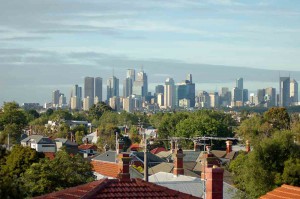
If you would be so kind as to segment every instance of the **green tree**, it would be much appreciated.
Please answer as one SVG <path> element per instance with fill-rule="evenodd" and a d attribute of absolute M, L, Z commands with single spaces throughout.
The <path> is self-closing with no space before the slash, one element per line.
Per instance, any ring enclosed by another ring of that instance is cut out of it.
<path fill-rule="evenodd" d="M 76 131 L 75 135 L 75 139 L 77 144 L 80 145 L 83 143 L 82 140 L 84 136 L 85 135 L 83 131 Z"/>
<path fill-rule="evenodd" d="M 276 129 L 281 130 L 289 129 L 290 127 L 290 118 L 288 113 L 286 109 L 287 108 L 279 107 L 272 107 L 274 108 L 270 108 L 266 113 L 265 111 L 264 117 L 268 123 L 269 122 L 272 126 L 272 127 Z"/>
<path fill-rule="evenodd" d="M 279 131 L 274 133 L 272 137 L 266 137 L 258 144 L 254 146 L 254 150 L 247 154 L 243 153 L 230 163 L 230 170 L 233 172 L 234 182 L 239 189 L 246 192 L 251 198 L 256 198 L 284 183 L 292 184 L 298 186 L 299 186 L 299 172 L 296 171 L 299 168 L 300 146 L 294 143 L 293 134 L 289 131 Z"/>
<path fill-rule="evenodd" d="M 74 156 L 70 156 L 66 151 L 59 151 L 53 160 L 43 159 L 40 162 L 32 164 L 30 168 L 25 172 L 21 179 L 23 186 L 24 190 L 26 190 L 27 196 L 36 196 L 56 191 L 70 187 L 78 186 L 78 185 L 90 182 L 94 180 L 91 164 L 79 155 Z"/>
<path fill-rule="evenodd" d="M 104 112 L 108 111 L 112 111 L 112 108 L 104 102 L 100 102 L 95 105 L 94 105 L 89 109 L 88 114 L 90 118 L 90 120 L 95 119 L 99 119 L 102 115 Z"/>

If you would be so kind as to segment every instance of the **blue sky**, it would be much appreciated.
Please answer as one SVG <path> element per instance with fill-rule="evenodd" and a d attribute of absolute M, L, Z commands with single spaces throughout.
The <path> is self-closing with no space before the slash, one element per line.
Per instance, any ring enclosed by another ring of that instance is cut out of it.
<path fill-rule="evenodd" d="M 229 66 L 262 69 L 273 71 L 280 71 L 284 74 L 295 71 L 299 71 L 300 57 L 300 0 L 239 0 L 174 0 L 170 1 L 154 0 L 55 0 L 8 0 L 0 0 L 0 70 L 0 102 L 15 100 L 19 102 L 44 102 L 50 100 L 52 90 L 60 89 L 67 95 L 72 84 L 82 84 L 83 76 L 102 76 L 105 83 L 113 68 L 121 81 L 125 76 L 125 69 L 130 68 L 139 68 L 143 66 L 153 84 L 162 83 L 167 76 L 175 77 L 175 81 L 181 81 L 184 77 L 182 68 L 188 67 L 187 73 L 195 73 L 195 82 L 211 84 L 211 89 L 222 83 L 234 85 L 234 75 L 247 76 L 243 73 L 235 74 L 234 68 L 228 68 L 233 74 L 230 80 L 221 76 L 213 77 L 218 71 L 213 65 Z M 201 76 L 203 65 L 212 65 L 209 71 L 212 77 L 207 79 Z M 248 81 L 276 82 L 278 77 L 271 76 Z M 264 87 L 272 85 L 261 85 Z"/>

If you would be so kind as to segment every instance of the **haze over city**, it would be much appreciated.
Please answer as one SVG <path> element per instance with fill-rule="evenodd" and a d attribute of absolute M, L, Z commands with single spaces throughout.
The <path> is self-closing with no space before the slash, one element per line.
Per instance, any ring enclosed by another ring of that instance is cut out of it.
<path fill-rule="evenodd" d="M 0 102 L 14 100 L 20 103 L 27 102 L 38 102 L 43 103 L 51 100 L 51 92 L 57 89 L 61 90 L 68 98 L 72 85 L 77 84 L 83 85 L 83 77 L 88 76 L 101 76 L 105 82 L 113 73 L 122 81 L 125 77 L 126 69 L 135 68 L 137 72 L 142 66 L 148 75 L 149 91 L 154 91 L 154 86 L 163 83 L 167 77 L 173 77 L 176 82 L 181 82 L 187 73 L 192 73 L 197 91 L 201 90 L 214 91 L 218 90 L 223 86 L 234 87 L 236 78 L 243 77 L 245 81 L 244 85 L 251 91 L 255 91 L 259 88 L 272 87 L 278 88 L 279 74 L 299 80 L 300 76 L 299 66 L 300 60 L 299 51 L 300 41 L 299 37 L 300 23 L 299 1 L 262 0 L 258 1 L 211 0 L 195 1 L 191 0 L 161 1 L 115 1 L 47 0 L 43 1 L 31 0 L 25 3 L 19 0 L 1 1 L 0 14 Z"/>

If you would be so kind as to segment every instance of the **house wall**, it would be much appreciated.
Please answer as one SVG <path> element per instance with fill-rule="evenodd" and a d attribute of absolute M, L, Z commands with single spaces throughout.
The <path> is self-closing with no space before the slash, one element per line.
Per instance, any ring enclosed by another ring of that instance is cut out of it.
<path fill-rule="evenodd" d="M 36 151 L 39 152 L 56 152 L 56 144 L 36 144 Z"/>

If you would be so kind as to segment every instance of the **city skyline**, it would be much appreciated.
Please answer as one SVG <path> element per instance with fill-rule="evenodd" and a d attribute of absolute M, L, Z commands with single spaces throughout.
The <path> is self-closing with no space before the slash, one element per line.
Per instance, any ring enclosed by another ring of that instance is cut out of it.
<path fill-rule="evenodd" d="M 300 61 L 299 52 L 300 40 L 299 36 L 300 24 L 300 2 L 293 0 L 282 1 L 278 0 L 255 0 L 251 1 L 231 0 L 205 0 L 201 1 L 189 0 L 175 0 L 171 2 L 153 0 L 131 1 L 57 0 L 46 0 L 42 3 L 38 0 L 31 0 L 25 4 L 21 1 L 15 0 L 1 2 L 0 14 L 0 102 L 15 100 L 19 102 L 34 101 L 42 102 L 51 97 L 47 94 L 58 87 L 64 94 L 75 83 L 81 83 L 84 76 L 99 76 L 105 78 L 111 75 L 114 67 L 116 77 L 123 78 L 122 71 L 133 67 L 138 68 L 143 66 L 153 84 L 163 82 L 167 76 L 174 78 L 176 82 L 185 79 L 180 75 L 187 72 L 193 73 L 197 88 L 213 90 L 217 86 L 225 83 L 230 84 L 237 77 L 243 77 L 246 81 L 264 84 L 255 88 L 275 86 L 280 70 L 286 77 L 290 72 L 292 78 L 300 79 L 299 65 Z M 154 90 L 154 85 L 149 85 L 149 90 Z M 200 88 L 198 84 L 203 84 L 207 84 Z"/>

